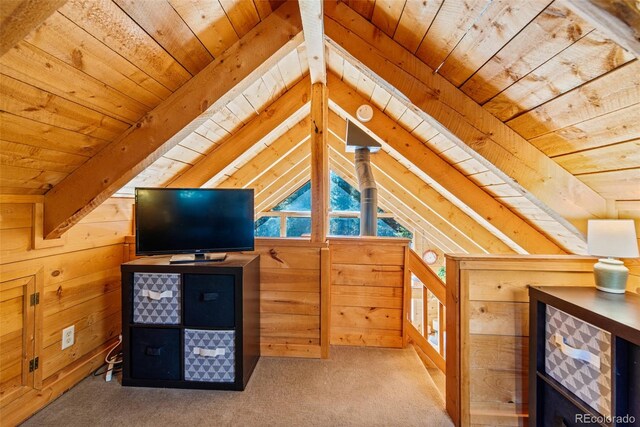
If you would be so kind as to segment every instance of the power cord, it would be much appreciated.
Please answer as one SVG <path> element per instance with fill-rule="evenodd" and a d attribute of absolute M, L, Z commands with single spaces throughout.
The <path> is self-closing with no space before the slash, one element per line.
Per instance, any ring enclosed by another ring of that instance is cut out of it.
<path fill-rule="evenodd" d="M 120 333 L 118 341 L 111 348 L 105 357 L 106 370 L 102 371 L 101 372 L 102 366 L 94 372 L 94 376 L 99 376 L 105 373 L 105 381 L 109 382 L 112 378 L 113 373 L 117 373 L 122 371 L 122 361 L 123 356 L 122 351 L 112 355 L 114 351 L 122 342 L 122 336 Z"/>

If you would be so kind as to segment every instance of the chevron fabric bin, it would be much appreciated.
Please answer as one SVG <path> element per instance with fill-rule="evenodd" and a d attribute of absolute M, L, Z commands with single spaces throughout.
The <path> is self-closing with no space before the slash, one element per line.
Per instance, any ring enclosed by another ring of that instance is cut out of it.
<path fill-rule="evenodd" d="M 133 322 L 143 324 L 179 324 L 181 320 L 180 274 L 142 273 L 134 273 L 133 284 Z"/>
<path fill-rule="evenodd" d="M 548 375 L 560 383 L 588 405 L 604 416 L 611 416 L 612 382 L 611 355 L 611 334 L 551 306 L 546 305 L 546 317 L 545 370 Z"/>
<path fill-rule="evenodd" d="M 185 360 L 184 367 L 185 380 L 192 381 L 231 383 L 235 382 L 235 331 L 202 330 L 184 329 L 184 356 Z"/>

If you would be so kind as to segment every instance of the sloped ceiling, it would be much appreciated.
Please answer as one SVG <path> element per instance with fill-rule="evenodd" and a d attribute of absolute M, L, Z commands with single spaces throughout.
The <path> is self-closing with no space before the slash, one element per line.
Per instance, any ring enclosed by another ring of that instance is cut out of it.
<path fill-rule="evenodd" d="M 375 106 L 374 120 L 364 126 L 384 143 L 384 153 L 375 161 L 385 207 L 447 251 L 481 252 L 584 253 L 583 224 L 590 217 L 635 215 L 640 209 L 640 75 L 636 56 L 612 41 L 608 32 L 583 20 L 564 1 L 388 1 L 324 2 L 329 94 L 332 168 L 348 181 L 349 156 L 339 150 L 345 119 L 353 117 L 356 106 L 366 102 Z M 309 94 L 308 61 L 296 4 L 264 1 L 91 1 L 71 0 L 43 20 L 24 36 L 0 58 L 0 193 L 5 194 L 44 194 L 50 210 L 60 210 L 50 229 L 61 232 L 110 195 L 131 195 L 135 186 L 223 186 L 256 188 L 258 209 L 267 210 L 308 179 Z M 78 196 L 78 182 L 92 187 L 81 206 L 65 212 L 70 195 Z M 117 165 L 128 156 L 136 161 L 124 174 Z M 99 165 L 115 175 L 95 173 Z M 13 11 L 3 11 L 5 23 Z"/>

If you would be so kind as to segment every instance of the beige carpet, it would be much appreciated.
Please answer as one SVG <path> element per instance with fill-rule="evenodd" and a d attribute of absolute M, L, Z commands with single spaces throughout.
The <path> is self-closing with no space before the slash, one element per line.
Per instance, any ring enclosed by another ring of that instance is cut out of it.
<path fill-rule="evenodd" d="M 330 360 L 315 360 L 284 358 L 261 358 L 245 391 L 235 392 L 122 387 L 118 382 L 105 383 L 102 377 L 89 377 L 26 422 L 26 426 L 157 426 L 162 425 L 189 426 L 448 426 L 453 425 L 445 412 L 443 399 L 412 347 L 403 350 L 342 347 L 332 347 Z"/>

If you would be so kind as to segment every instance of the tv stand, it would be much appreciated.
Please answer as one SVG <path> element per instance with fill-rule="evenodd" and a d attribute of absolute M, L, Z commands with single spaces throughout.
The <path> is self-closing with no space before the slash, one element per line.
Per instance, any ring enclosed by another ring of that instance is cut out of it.
<path fill-rule="evenodd" d="M 260 320 L 259 291 L 260 287 L 259 256 L 233 253 L 224 262 L 188 264 L 169 264 L 169 258 L 141 258 L 122 265 L 122 309 L 123 363 L 122 386 L 165 387 L 234 390 L 244 390 L 260 355 Z"/>
<path fill-rule="evenodd" d="M 192 263 L 199 262 L 219 262 L 224 261 L 227 257 L 227 253 L 196 253 L 198 254 L 176 255 L 172 256 L 169 261 L 170 264 Z"/>

